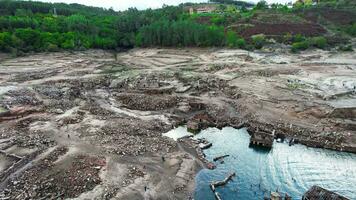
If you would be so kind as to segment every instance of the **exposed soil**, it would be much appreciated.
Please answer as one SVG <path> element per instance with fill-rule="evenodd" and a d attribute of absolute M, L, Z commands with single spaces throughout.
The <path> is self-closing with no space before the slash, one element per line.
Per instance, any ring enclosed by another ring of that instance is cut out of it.
<path fill-rule="evenodd" d="M 279 137 L 293 138 L 303 144 L 343 151 L 356 152 L 356 93 L 356 56 L 352 53 L 338 53 L 318 50 L 306 51 L 302 55 L 289 53 L 283 49 L 278 49 L 274 52 L 249 52 L 242 50 L 210 49 L 136 49 L 121 53 L 93 50 L 84 52 L 39 54 L 18 58 L 9 58 L 0 61 L 0 169 L 0 199 L 51 199 L 55 198 L 90 199 L 188 199 L 193 195 L 195 174 L 204 164 L 196 159 L 198 153 L 191 147 L 180 144 L 161 135 L 174 127 L 183 123 L 197 122 L 203 128 L 210 126 L 247 126 L 250 133 L 261 132 Z"/>
<path fill-rule="evenodd" d="M 328 8 L 322 8 L 322 12 L 321 9 L 309 9 L 306 11 L 301 13 L 301 17 L 302 16 L 308 20 L 316 23 L 321 21 L 319 20 L 323 20 L 327 22 L 331 22 L 336 24 L 345 25 L 350 25 L 355 22 L 356 15 L 354 12 L 347 10 Z"/>
<path fill-rule="evenodd" d="M 239 25 L 236 26 L 236 31 L 243 37 L 248 38 L 254 35 L 261 34 L 263 34 L 269 36 L 283 36 L 289 33 L 293 35 L 300 34 L 306 36 L 314 36 L 321 35 L 326 33 L 326 30 L 321 26 L 317 24 L 307 23 L 275 23 L 271 24 L 261 23 L 256 22 L 251 24 L 251 26 L 241 30 L 239 29 Z"/>

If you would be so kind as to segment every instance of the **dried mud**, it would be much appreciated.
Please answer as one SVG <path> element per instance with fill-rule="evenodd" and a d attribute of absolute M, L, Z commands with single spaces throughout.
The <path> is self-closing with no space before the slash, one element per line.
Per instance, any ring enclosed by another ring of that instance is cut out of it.
<path fill-rule="evenodd" d="M 0 176 L 1 180 L 0 199 L 53 199 L 57 198 L 88 199 L 188 199 L 192 197 L 195 173 L 205 165 L 196 159 L 196 151 L 161 135 L 176 126 L 186 123 L 197 122 L 204 128 L 210 126 L 231 126 L 236 127 L 247 126 L 250 133 L 261 132 L 284 138 L 292 138 L 305 145 L 356 153 L 356 94 L 356 54 L 314 50 L 299 54 L 291 54 L 282 50 L 278 52 L 249 52 L 242 50 L 210 49 L 135 49 L 127 52 L 118 53 L 96 50 L 68 53 L 37 54 L 25 57 L 4 59 L 0 63 L 0 162 Z"/>

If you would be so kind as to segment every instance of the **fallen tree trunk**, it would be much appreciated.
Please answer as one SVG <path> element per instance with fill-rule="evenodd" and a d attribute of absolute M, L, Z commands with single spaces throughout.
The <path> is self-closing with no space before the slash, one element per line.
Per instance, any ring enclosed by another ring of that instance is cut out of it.
<path fill-rule="evenodd" d="M 214 162 L 220 160 L 224 158 L 229 157 L 229 155 L 222 155 L 224 156 L 219 156 L 214 158 L 213 160 Z"/>
<path fill-rule="evenodd" d="M 223 180 L 221 181 L 216 181 L 210 184 L 210 187 L 214 194 L 216 199 L 218 200 L 222 200 L 222 199 L 219 194 L 216 190 L 217 187 L 226 185 L 236 174 L 234 171 L 233 173 L 232 173 L 227 177 Z"/>

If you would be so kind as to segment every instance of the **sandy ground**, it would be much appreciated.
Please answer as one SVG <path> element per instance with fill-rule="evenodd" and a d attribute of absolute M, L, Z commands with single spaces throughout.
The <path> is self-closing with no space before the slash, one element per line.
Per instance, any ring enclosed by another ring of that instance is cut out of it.
<path fill-rule="evenodd" d="M 294 139 L 309 146 L 321 147 L 345 151 L 356 152 L 356 54 L 316 50 L 307 51 L 302 54 L 291 54 L 287 52 L 249 52 L 242 50 L 210 49 L 136 49 L 119 53 L 96 50 L 82 52 L 38 54 L 19 58 L 3 58 L 0 63 L 0 180 L 0 199 L 51 199 L 56 198 L 79 199 L 189 199 L 194 189 L 194 176 L 202 166 L 195 157 L 172 140 L 161 136 L 173 127 L 191 120 L 203 121 L 215 126 L 237 126 L 244 122 L 251 132 L 262 130 L 267 133 Z"/>

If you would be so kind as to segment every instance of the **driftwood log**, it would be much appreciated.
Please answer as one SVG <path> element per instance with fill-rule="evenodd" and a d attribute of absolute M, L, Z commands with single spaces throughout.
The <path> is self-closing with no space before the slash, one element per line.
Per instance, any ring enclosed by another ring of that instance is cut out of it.
<path fill-rule="evenodd" d="M 203 150 L 210 148 L 212 145 L 212 143 L 207 143 L 209 144 L 202 145 L 199 147 Z"/>
<path fill-rule="evenodd" d="M 220 156 L 213 158 L 214 163 L 215 162 L 219 160 L 223 159 L 227 157 L 229 157 L 229 155 L 222 155 L 224 156 Z"/>
<path fill-rule="evenodd" d="M 226 185 L 226 184 L 237 174 L 234 172 L 232 173 L 227 177 L 223 180 L 221 181 L 216 181 L 210 184 L 210 187 L 214 194 L 216 199 L 218 200 L 222 200 L 222 198 L 221 198 L 219 193 L 217 191 L 216 193 L 216 188 L 222 186 Z"/>

